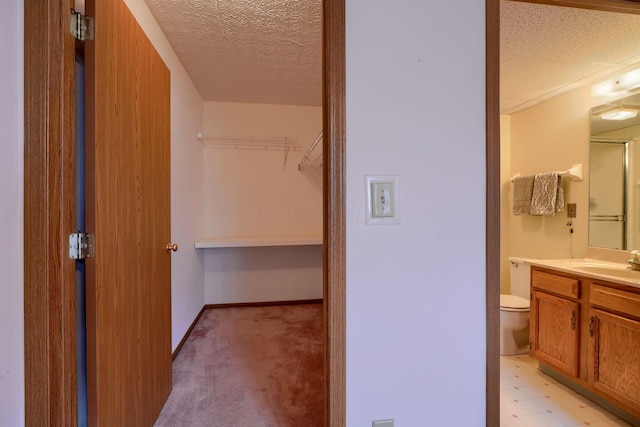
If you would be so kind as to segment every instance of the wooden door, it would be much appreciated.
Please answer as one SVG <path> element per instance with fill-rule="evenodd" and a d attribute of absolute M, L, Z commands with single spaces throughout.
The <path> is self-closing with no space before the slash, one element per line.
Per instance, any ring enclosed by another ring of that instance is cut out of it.
<path fill-rule="evenodd" d="M 87 108 L 87 231 L 96 235 L 95 257 L 87 261 L 87 369 L 88 417 L 91 426 L 152 426 L 171 389 L 170 256 L 165 247 L 170 241 L 170 73 L 123 1 L 115 1 L 87 1 L 87 14 L 95 19 L 95 39 L 85 45 Z"/>
<path fill-rule="evenodd" d="M 579 304 L 575 302 L 539 291 L 534 289 L 532 292 L 530 318 L 531 354 L 534 358 L 574 377 L 578 376 L 579 348 Z"/>
<path fill-rule="evenodd" d="M 640 412 L 640 322 L 592 308 L 590 315 L 590 332 L 593 332 L 590 344 L 591 356 L 589 361 L 590 381 L 596 389 L 614 398 L 633 409 L 636 413 Z"/>

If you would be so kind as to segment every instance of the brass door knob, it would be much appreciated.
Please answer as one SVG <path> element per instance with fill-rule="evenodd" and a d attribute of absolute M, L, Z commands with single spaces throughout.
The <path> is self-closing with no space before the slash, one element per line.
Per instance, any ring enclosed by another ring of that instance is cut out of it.
<path fill-rule="evenodd" d="M 175 252 L 179 251 L 178 250 L 178 245 L 174 243 L 175 244 L 172 244 L 168 243 L 165 247 L 165 248 L 168 253 L 172 251 Z"/>

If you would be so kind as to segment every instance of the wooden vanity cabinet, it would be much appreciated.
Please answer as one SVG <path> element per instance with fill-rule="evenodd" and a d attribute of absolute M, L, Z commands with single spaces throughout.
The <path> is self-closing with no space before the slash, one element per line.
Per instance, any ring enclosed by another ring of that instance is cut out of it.
<path fill-rule="evenodd" d="M 640 408 L 640 294 L 593 283 L 590 290 L 589 337 L 588 378 L 593 387 L 600 392 L 617 400 L 625 405 L 636 409 Z"/>
<path fill-rule="evenodd" d="M 565 378 L 567 382 L 575 384 L 614 404 L 640 420 L 640 288 L 574 275 L 533 266 L 531 272 L 530 339 L 530 355 Z"/>
<path fill-rule="evenodd" d="M 532 357 L 572 377 L 577 377 L 579 373 L 579 353 L 580 309 L 578 300 L 580 287 L 579 280 L 545 272 L 533 268 L 531 279 L 530 324 L 530 353 Z"/>

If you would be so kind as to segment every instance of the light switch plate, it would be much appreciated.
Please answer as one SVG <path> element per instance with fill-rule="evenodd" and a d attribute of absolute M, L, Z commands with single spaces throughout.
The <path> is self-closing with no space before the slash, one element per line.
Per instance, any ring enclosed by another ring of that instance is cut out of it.
<path fill-rule="evenodd" d="M 372 427 L 394 427 L 394 420 L 392 419 L 388 419 L 386 420 L 377 420 L 372 422 Z"/>
<path fill-rule="evenodd" d="M 367 225 L 382 224 L 397 224 L 400 222 L 399 209 L 399 193 L 398 189 L 399 175 L 365 175 L 366 191 L 366 210 L 367 214 L 366 221 Z"/>

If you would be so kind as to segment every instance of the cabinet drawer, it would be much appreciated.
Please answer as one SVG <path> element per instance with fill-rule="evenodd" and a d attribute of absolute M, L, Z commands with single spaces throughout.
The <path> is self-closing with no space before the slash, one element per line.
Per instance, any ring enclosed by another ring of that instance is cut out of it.
<path fill-rule="evenodd" d="M 565 277 L 532 269 L 532 286 L 535 288 L 542 289 L 558 295 L 564 296 L 575 299 L 579 298 L 579 279 Z"/>
<path fill-rule="evenodd" d="M 640 318 L 640 294 L 630 292 L 604 286 L 595 284 L 592 284 L 589 299 L 590 303 L 604 308 L 636 317 Z"/>

